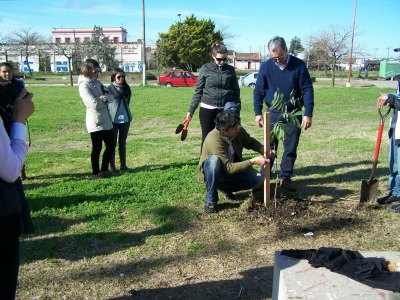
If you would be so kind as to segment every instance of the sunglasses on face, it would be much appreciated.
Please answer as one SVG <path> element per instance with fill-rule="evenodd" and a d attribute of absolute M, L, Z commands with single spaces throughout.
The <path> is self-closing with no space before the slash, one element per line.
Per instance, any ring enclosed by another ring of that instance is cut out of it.
<path fill-rule="evenodd" d="M 286 54 L 284 54 L 278 57 L 272 57 L 270 58 L 276 62 L 281 61 L 285 58 L 285 56 Z"/>
<path fill-rule="evenodd" d="M 219 62 L 224 62 L 228 59 L 226 57 L 224 58 L 219 58 L 215 57 L 215 59 Z"/>
<path fill-rule="evenodd" d="M 125 79 L 125 75 L 120 75 L 115 77 L 118 79 L 122 79 L 120 78 Z"/>

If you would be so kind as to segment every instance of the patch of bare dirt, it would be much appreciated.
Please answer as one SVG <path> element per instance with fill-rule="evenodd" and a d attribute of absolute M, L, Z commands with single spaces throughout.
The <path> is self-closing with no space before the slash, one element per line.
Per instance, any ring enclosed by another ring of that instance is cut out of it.
<path fill-rule="evenodd" d="M 257 201 L 252 198 L 247 199 L 242 205 L 240 211 L 241 218 L 248 218 L 252 219 L 258 224 L 274 226 L 277 228 L 275 236 L 278 239 L 284 237 L 310 234 L 314 237 L 314 233 L 322 233 L 336 230 L 340 230 L 345 227 L 351 227 L 356 226 L 365 221 L 358 216 L 360 209 L 356 207 L 350 208 L 338 205 L 329 205 L 325 203 L 320 203 L 306 199 L 298 199 L 281 196 L 281 198 L 273 199 L 265 207 L 263 201 Z"/>

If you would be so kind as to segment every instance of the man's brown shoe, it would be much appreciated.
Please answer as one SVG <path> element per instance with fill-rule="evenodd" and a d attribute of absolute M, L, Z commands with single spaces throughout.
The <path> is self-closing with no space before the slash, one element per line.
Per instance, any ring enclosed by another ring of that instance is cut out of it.
<path fill-rule="evenodd" d="M 283 178 L 279 179 L 280 183 L 279 185 L 280 187 L 285 189 L 291 192 L 296 192 L 297 190 L 296 186 L 293 183 L 290 178 Z"/>

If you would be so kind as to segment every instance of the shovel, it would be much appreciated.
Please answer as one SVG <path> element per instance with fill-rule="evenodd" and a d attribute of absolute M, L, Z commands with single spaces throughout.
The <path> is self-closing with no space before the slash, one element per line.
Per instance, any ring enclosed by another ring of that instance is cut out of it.
<path fill-rule="evenodd" d="M 385 118 L 387 117 L 391 109 L 390 110 L 390 106 L 386 113 L 383 115 L 380 108 L 378 109 L 380 117 L 380 121 L 378 129 L 378 134 L 377 136 L 375 149 L 372 164 L 372 168 L 370 176 L 367 180 L 363 179 L 361 182 L 360 198 L 360 202 L 363 203 L 369 200 L 375 199 L 379 183 L 378 179 L 374 178 L 376 172 L 382 136 Z"/>

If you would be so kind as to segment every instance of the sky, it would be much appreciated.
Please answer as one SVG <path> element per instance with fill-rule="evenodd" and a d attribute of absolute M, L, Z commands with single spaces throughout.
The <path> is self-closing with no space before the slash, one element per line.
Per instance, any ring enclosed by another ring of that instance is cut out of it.
<path fill-rule="evenodd" d="M 400 46 L 400 40 L 398 30 L 398 11 L 400 7 L 400 0 L 306 0 L 301 1 L 291 0 L 282 1 L 260 0 L 245 1 L 241 0 L 145 0 L 145 36 L 146 44 L 155 44 L 159 33 L 167 32 L 170 26 L 193 14 L 199 19 L 211 19 L 215 24 L 217 29 L 221 29 L 231 36 L 225 43 L 229 49 L 239 52 L 260 52 L 264 55 L 268 51 L 266 45 L 271 38 L 278 35 L 284 37 L 288 45 L 293 37 L 300 37 L 303 47 L 307 48 L 309 37 L 331 27 L 351 30 L 353 25 L 355 1 L 357 1 L 354 47 L 359 47 L 365 54 L 365 58 L 400 58 L 399 54 L 392 51 Z M 142 0 L 35 0 L 0 0 L 1 9 L 0 14 L 0 32 L 4 34 L 19 28 L 30 28 L 50 39 L 52 28 L 92 28 L 96 25 L 102 27 L 124 27 L 128 33 L 128 41 L 132 42 L 142 38 Z"/>

